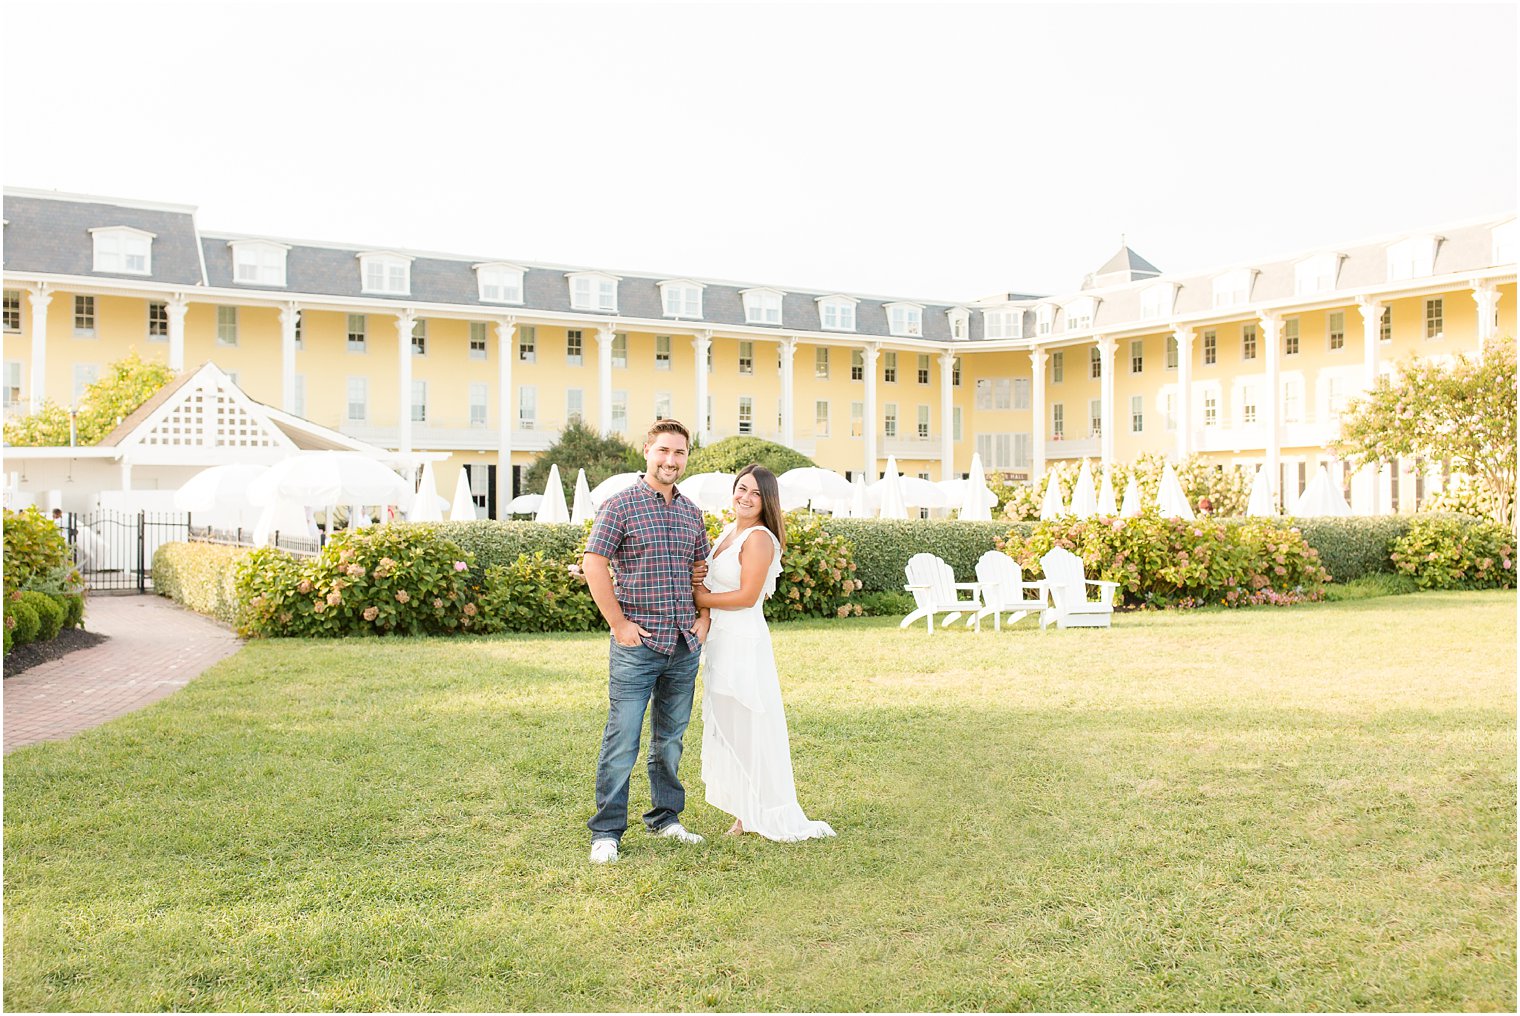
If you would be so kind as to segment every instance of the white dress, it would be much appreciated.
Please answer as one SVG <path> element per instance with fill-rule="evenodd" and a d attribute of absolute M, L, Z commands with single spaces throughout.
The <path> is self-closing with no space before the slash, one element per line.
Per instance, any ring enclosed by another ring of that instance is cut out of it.
<path fill-rule="evenodd" d="M 785 717 L 769 630 L 763 613 L 764 601 L 773 593 L 780 568 L 780 541 L 768 529 L 760 528 L 771 540 L 773 554 L 760 600 L 750 607 L 730 610 L 712 608 L 710 632 L 703 651 L 704 719 L 702 770 L 707 802 L 739 819 L 745 830 L 775 841 L 795 841 L 836 835 L 828 823 L 808 820 L 797 800 Z M 728 592 L 740 588 L 740 547 L 746 539 L 763 539 L 750 532 L 710 557 L 705 586 L 712 592 Z M 719 546 L 734 528 L 730 525 L 714 546 Z"/>

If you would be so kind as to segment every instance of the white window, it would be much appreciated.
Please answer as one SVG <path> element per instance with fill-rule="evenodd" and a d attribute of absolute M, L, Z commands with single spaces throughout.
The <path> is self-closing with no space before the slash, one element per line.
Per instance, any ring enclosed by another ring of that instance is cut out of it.
<path fill-rule="evenodd" d="M 1175 392 L 1169 391 L 1163 395 L 1163 402 L 1165 422 L 1165 430 L 1174 432 L 1177 428 L 1176 406 L 1177 400 Z"/>
<path fill-rule="evenodd" d="M 768 289 L 750 289 L 741 291 L 745 313 L 745 322 L 752 324 L 771 324 L 778 325 L 782 323 L 782 301 L 783 295 L 780 291 Z"/>
<path fill-rule="evenodd" d="M 584 338 L 583 331 L 578 329 L 568 329 L 566 335 L 566 355 L 567 365 L 574 366 L 583 366 Z"/>
<path fill-rule="evenodd" d="M 916 372 L 917 382 L 922 385 L 927 385 L 930 381 L 930 356 L 926 354 L 919 354 L 917 358 L 917 365 Z"/>
<path fill-rule="evenodd" d="M 5 332 L 16 333 L 21 331 L 21 323 L 20 290 L 3 290 L 3 328 Z"/>
<path fill-rule="evenodd" d="M 916 304 L 894 303 L 887 304 L 885 308 L 888 314 L 890 334 L 900 336 L 922 336 L 922 307 Z"/>
<path fill-rule="evenodd" d="M 306 392 L 305 375 L 298 373 L 293 376 L 293 409 L 295 416 L 306 417 Z"/>
<path fill-rule="evenodd" d="M 1254 269 L 1241 269 L 1216 276 L 1212 281 L 1212 306 L 1217 307 L 1232 307 L 1249 302 L 1256 272 Z"/>
<path fill-rule="evenodd" d="M 1202 336 L 1203 350 L 1203 361 L 1205 365 L 1216 365 L 1218 348 L 1217 337 L 1217 331 L 1213 329 L 1203 330 Z M 1175 344 L 1175 338 L 1171 341 Z M 1175 360 L 1175 353 L 1173 359 Z"/>
<path fill-rule="evenodd" d="M 887 403 L 884 407 L 884 436 L 889 439 L 897 438 L 898 406 L 894 403 Z"/>
<path fill-rule="evenodd" d="M 1302 407 L 1302 380 L 1295 377 L 1284 377 L 1282 383 L 1282 411 L 1284 423 L 1296 423 L 1301 421 Z"/>
<path fill-rule="evenodd" d="M 234 254 L 234 283 L 282 287 L 286 286 L 287 253 L 289 249 L 287 245 L 264 241 L 243 240 L 228 242 Z"/>
<path fill-rule="evenodd" d="M 1405 280 L 1434 274 L 1434 263 L 1438 246 L 1441 238 L 1433 235 L 1406 238 L 1389 246 L 1387 253 L 1387 277 L 1389 281 Z"/>
<path fill-rule="evenodd" d="M 217 344 L 225 346 L 236 346 L 238 342 L 238 308 L 234 306 L 224 306 L 217 306 Z"/>
<path fill-rule="evenodd" d="M 1142 433 L 1144 429 L 1144 397 L 1140 395 L 1131 396 L 1130 404 L 1131 426 L 1132 433 Z"/>
<path fill-rule="evenodd" d="M 1322 253 L 1295 264 L 1295 293 L 1300 296 L 1332 291 L 1336 288 L 1342 257 L 1339 253 Z"/>
<path fill-rule="evenodd" d="M 518 361 L 528 363 L 536 362 L 536 326 L 519 326 L 517 330 L 518 338 Z"/>
<path fill-rule="evenodd" d="M 411 383 L 411 422 L 427 422 L 427 380 L 415 379 Z"/>
<path fill-rule="evenodd" d="M 1064 325 L 1065 331 L 1076 331 L 1091 328 L 1093 322 L 1097 301 L 1090 297 L 1084 297 L 1065 307 Z"/>
<path fill-rule="evenodd" d="M 1257 341 L 1258 337 L 1257 326 L 1253 323 L 1242 325 L 1242 360 L 1255 360 L 1257 353 Z"/>
<path fill-rule="evenodd" d="M 98 380 L 100 369 L 98 364 L 88 363 L 78 363 L 73 365 L 73 403 L 77 405 L 81 400 L 87 388 Z"/>
<path fill-rule="evenodd" d="M 963 418 L 962 407 L 956 406 L 952 408 L 952 437 L 953 441 L 958 442 L 963 439 Z"/>
<path fill-rule="evenodd" d="M 1241 407 L 1241 419 L 1243 425 L 1254 425 L 1257 421 L 1257 396 L 1255 384 L 1245 384 L 1240 386 L 1239 393 Z"/>
<path fill-rule="evenodd" d="M 411 338 L 412 352 L 414 356 L 426 356 L 428 345 L 428 334 L 427 319 L 414 319 Z"/>
<path fill-rule="evenodd" d="M 364 423 L 367 418 L 367 378 L 350 376 L 347 380 L 347 420 L 352 423 Z"/>
<path fill-rule="evenodd" d="M 663 316 L 677 318 L 700 319 L 703 315 L 702 297 L 704 287 L 700 284 L 684 280 L 661 282 Z"/>
<path fill-rule="evenodd" d="M 753 341 L 739 341 L 738 346 L 738 373 L 742 375 L 753 375 L 754 369 Z"/>
<path fill-rule="evenodd" d="M 612 366 L 616 368 L 626 368 L 628 364 L 628 337 L 626 333 L 617 332 L 613 337 L 611 355 Z"/>
<path fill-rule="evenodd" d="M 1171 283 L 1155 283 L 1141 292 L 1141 319 L 1146 320 L 1154 320 L 1170 317 L 1173 312 L 1177 287 Z"/>
<path fill-rule="evenodd" d="M 1004 309 L 1006 310 L 989 311 L 984 313 L 985 331 L 985 339 L 1015 339 L 1022 338 L 1023 312 L 1019 309 Z"/>
<path fill-rule="evenodd" d="M 975 383 L 974 406 L 979 411 L 1006 410 L 1013 408 L 1012 397 L 1013 386 L 1010 378 L 978 378 Z"/>
<path fill-rule="evenodd" d="M 1041 337 L 1051 335 L 1056 307 L 1052 304 L 1042 304 L 1036 307 L 1036 336 Z"/>
<path fill-rule="evenodd" d="M 667 392 L 657 392 L 655 399 L 655 418 L 659 420 L 671 418 L 673 415 L 672 407 L 673 403 L 671 394 Z"/>
<path fill-rule="evenodd" d="M 349 352 L 364 353 L 367 347 L 367 319 L 365 314 L 347 314 L 346 347 Z"/>
<path fill-rule="evenodd" d="M 830 410 L 830 403 L 826 400 L 815 400 L 815 437 L 825 438 L 829 436 Z"/>
<path fill-rule="evenodd" d="M 74 299 L 74 336 L 79 337 L 93 337 L 96 332 L 96 311 L 95 298 L 91 296 L 82 296 L 76 295 Z"/>
<path fill-rule="evenodd" d="M 1327 314 L 1327 334 L 1328 348 L 1333 351 L 1343 349 L 1345 345 L 1345 312 L 1338 311 Z"/>
<path fill-rule="evenodd" d="M 952 387 L 960 387 L 962 382 L 961 358 L 958 356 L 952 358 Z"/>
<path fill-rule="evenodd" d="M 1297 355 L 1300 351 L 1300 337 L 1299 318 L 1288 318 L 1283 321 L 1282 335 L 1283 339 L 1283 355 Z"/>
<path fill-rule="evenodd" d="M 571 305 L 573 309 L 610 312 L 617 312 L 617 290 L 618 278 L 600 273 L 571 273 L 567 276 L 570 282 Z"/>
<path fill-rule="evenodd" d="M 897 353 L 892 351 L 887 351 L 882 354 L 883 369 L 883 382 L 894 383 L 897 381 L 897 374 L 898 360 Z"/>
<path fill-rule="evenodd" d="M 3 406 L 8 409 L 21 405 L 22 365 L 20 361 L 4 361 Z"/>
<path fill-rule="evenodd" d="M 401 255 L 388 253 L 358 254 L 361 266 L 362 291 L 366 293 L 405 295 L 410 293 L 410 268 L 413 258 Z"/>
<path fill-rule="evenodd" d="M 852 401 L 851 406 L 851 431 L 850 436 L 856 438 L 863 436 L 864 428 L 864 403 L 859 401 Z"/>
<path fill-rule="evenodd" d="M 1144 344 L 1143 340 L 1137 339 L 1130 342 L 1130 370 L 1132 374 L 1139 374 L 1143 372 L 1144 360 Z"/>
<path fill-rule="evenodd" d="M 161 301 L 149 301 L 147 305 L 148 322 L 148 340 L 153 341 L 167 341 L 169 321 L 166 302 Z"/>
<path fill-rule="evenodd" d="M 1101 399 L 1094 399 L 1089 402 L 1090 436 L 1097 437 L 1102 435 L 1102 403 Z"/>
<path fill-rule="evenodd" d="M 969 312 L 964 308 L 957 307 L 946 312 L 950 328 L 950 335 L 953 340 L 963 340 L 969 337 Z"/>
<path fill-rule="evenodd" d="M 536 418 L 536 386 L 520 386 L 518 397 L 518 428 L 522 430 L 535 430 Z"/>
<path fill-rule="evenodd" d="M 1207 390 L 1204 394 L 1204 418 L 1203 422 L 1205 427 L 1215 427 L 1218 423 L 1218 397 L 1216 392 Z"/>
<path fill-rule="evenodd" d="M 1012 409 L 1026 411 L 1031 408 L 1031 378 L 1014 378 L 1012 386 Z"/>
<path fill-rule="evenodd" d="M 521 304 L 523 300 L 525 270 L 519 266 L 503 263 L 482 263 L 474 266 L 477 275 L 478 295 L 480 301 L 486 303 L 511 304 Z"/>
<path fill-rule="evenodd" d="M 740 396 L 738 402 L 738 433 L 743 434 L 753 434 L 753 405 L 752 398 L 748 396 Z"/>
<path fill-rule="evenodd" d="M 864 374 L 864 354 L 862 350 L 851 350 L 851 365 L 850 369 L 852 381 L 859 381 L 863 380 Z"/>
<path fill-rule="evenodd" d="M 850 298 L 840 297 L 819 298 L 820 323 L 823 330 L 854 331 L 856 327 L 856 301 Z"/>
<path fill-rule="evenodd" d="M 93 270 L 97 272 L 146 275 L 151 273 L 151 245 L 155 235 L 142 230 L 124 226 L 91 229 L 94 251 Z"/>
<path fill-rule="evenodd" d="M 468 350 L 470 359 L 485 360 L 488 356 L 488 326 L 486 322 L 469 322 Z"/>
<path fill-rule="evenodd" d="M 1430 339 L 1441 339 L 1444 334 L 1444 298 L 1432 298 L 1425 301 L 1425 338 Z"/>
<path fill-rule="evenodd" d="M 1345 379 L 1331 375 L 1325 378 L 1325 390 L 1327 414 L 1331 420 L 1338 420 L 1346 405 L 1349 393 Z"/>
<path fill-rule="evenodd" d="M 469 422 L 471 427 L 485 427 L 487 422 L 488 387 L 486 383 L 472 382 L 469 387 Z"/>
<path fill-rule="evenodd" d="M 1029 469 L 1032 464 L 1032 433 L 1012 433 L 1011 438 L 1011 457 L 1009 463 L 1009 468 L 1020 469 Z"/>
<path fill-rule="evenodd" d="M 1060 403 L 1053 403 L 1051 407 L 1051 432 L 1053 439 L 1064 439 L 1064 404 Z"/>
<path fill-rule="evenodd" d="M 571 388 L 566 391 L 566 422 L 584 422 L 584 390 L 577 388 Z"/>
<path fill-rule="evenodd" d="M 815 378 L 820 379 L 828 379 L 830 372 L 829 347 L 815 347 Z"/>
<path fill-rule="evenodd" d="M 1064 351 L 1055 351 L 1050 354 L 1050 364 L 1052 383 L 1054 384 L 1064 382 Z"/>
<path fill-rule="evenodd" d="M 930 406 L 920 404 L 917 408 L 917 435 L 920 440 L 926 440 L 930 438 Z"/>
<path fill-rule="evenodd" d="M 1178 341 L 1175 335 L 1169 335 L 1166 340 L 1165 369 L 1170 370 L 1176 370 L 1178 366 L 1180 353 L 1180 349 Z"/>
<path fill-rule="evenodd" d="M 655 340 L 655 366 L 657 370 L 670 371 L 672 362 L 672 337 L 667 335 L 656 335 Z"/>
<path fill-rule="evenodd" d="M 1102 376 L 1102 366 L 1103 362 L 1102 353 L 1098 346 L 1095 345 L 1090 348 L 1090 377 L 1094 379 L 1100 379 Z"/>
<path fill-rule="evenodd" d="M 628 430 L 628 392 L 624 390 L 614 390 L 611 394 L 611 411 L 610 430 L 615 433 L 626 434 Z"/>

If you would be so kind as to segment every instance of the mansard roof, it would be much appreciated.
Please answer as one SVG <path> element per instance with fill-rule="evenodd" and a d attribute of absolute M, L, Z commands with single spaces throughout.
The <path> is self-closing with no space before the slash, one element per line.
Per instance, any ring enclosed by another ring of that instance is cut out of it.
<path fill-rule="evenodd" d="M 153 281 L 182 286 L 203 285 L 204 281 L 193 209 L 188 206 L 161 205 L 104 198 L 95 199 L 52 197 L 43 192 L 7 191 L 4 196 L 4 268 L 9 271 Z M 126 226 L 154 234 L 152 242 L 151 274 L 95 272 L 91 229 Z"/>

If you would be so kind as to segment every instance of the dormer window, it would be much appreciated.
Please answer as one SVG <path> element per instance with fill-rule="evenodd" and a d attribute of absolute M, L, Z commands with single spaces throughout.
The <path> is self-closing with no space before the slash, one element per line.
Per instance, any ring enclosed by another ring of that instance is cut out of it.
<path fill-rule="evenodd" d="M 745 313 L 746 323 L 780 325 L 782 321 L 782 306 L 783 292 L 771 289 L 751 289 L 741 291 Z"/>
<path fill-rule="evenodd" d="M 233 277 L 235 283 L 279 287 L 286 286 L 286 271 L 287 245 L 266 241 L 241 240 L 228 243 L 233 252 Z"/>
<path fill-rule="evenodd" d="M 477 276 L 479 300 L 484 303 L 511 304 L 523 304 L 525 269 L 516 265 L 498 262 L 477 264 L 473 266 Z"/>
<path fill-rule="evenodd" d="M 1065 307 L 1065 331 L 1078 331 L 1087 329 L 1092 327 L 1095 312 L 1098 300 L 1092 297 L 1082 297 Z"/>
<path fill-rule="evenodd" d="M 618 277 L 600 273 L 584 272 L 568 274 L 572 309 L 608 312 L 617 312 L 617 291 Z"/>
<path fill-rule="evenodd" d="M 946 312 L 952 340 L 966 340 L 969 336 L 969 312 L 966 308 L 956 307 Z"/>
<path fill-rule="evenodd" d="M 1295 264 L 1295 294 L 1301 296 L 1332 291 L 1336 288 L 1340 266 L 1343 255 L 1336 253 L 1322 253 Z"/>
<path fill-rule="evenodd" d="M 701 319 L 703 315 L 703 285 L 686 280 L 673 280 L 660 283 L 664 316 L 675 318 Z"/>
<path fill-rule="evenodd" d="M 821 328 L 825 330 L 846 331 L 856 331 L 856 306 L 858 301 L 852 298 L 840 296 L 831 296 L 818 299 Z"/>
<path fill-rule="evenodd" d="M 1141 292 L 1141 320 L 1155 320 L 1167 318 L 1173 315 L 1177 288 L 1175 283 L 1159 283 L 1148 287 Z"/>
<path fill-rule="evenodd" d="M 151 273 L 151 245 L 155 234 L 131 227 L 121 226 L 91 229 L 94 246 L 93 271 L 100 272 L 147 275 Z"/>
<path fill-rule="evenodd" d="M 885 306 L 888 315 L 889 331 L 894 336 L 917 337 L 922 335 L 922 306 L 917 304 L 893 303 Z"/>
<path fill-rule="evenodd" d="M 1441 238 L 1433 235 L 1406 238 L 1388 247 L 1387 281 L 1398 281 L 1433 275 L 1435 258 Z"/>
<path fill-rule="evenodd" d="M 1019 309 L 1005 309 L 985 312 L 985 339 L 1022 339 L 1023 312 Z"/>
<path fill-rule="evenodd" d="M 1053 323 L 1056 309 L 1054 304 L 1041 304 L 1036 309 L 1036 336 L 1041 337 L 1050 335 L 1053 329 Z"/>
<path fill-rule="evenodd" d="M 1212 282 L 1212 307 L 1232 307 L 1246 303 L 1250 300 L 1256 269 L 1240 269 L 1215 277 Z"/>
<path fill-rule="evenodd" d="M 410 291 L 410 266 L 413 258 L 393 253 L 377 252 L 358 255 L 361 265 L 362 291 L 366 293 L 393 295 L 408 295 Z"/>

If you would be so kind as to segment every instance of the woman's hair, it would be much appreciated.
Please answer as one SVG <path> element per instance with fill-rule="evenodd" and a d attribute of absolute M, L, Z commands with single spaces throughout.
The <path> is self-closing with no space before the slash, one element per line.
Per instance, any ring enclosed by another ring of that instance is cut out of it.
<path fill-rule="evenodd" d="M 786 539 L 784 519 L 780 504 L 779 487 L 775 474 L 767 468 L 757 463 L 752 463 L 741 470 L 735 478 L 734 485 L 736 489 L 739 480 L 747 475 L 752 475 L 757 486 L 762 500 L 760 522 L 776 536 L 784 549 Z"/>

